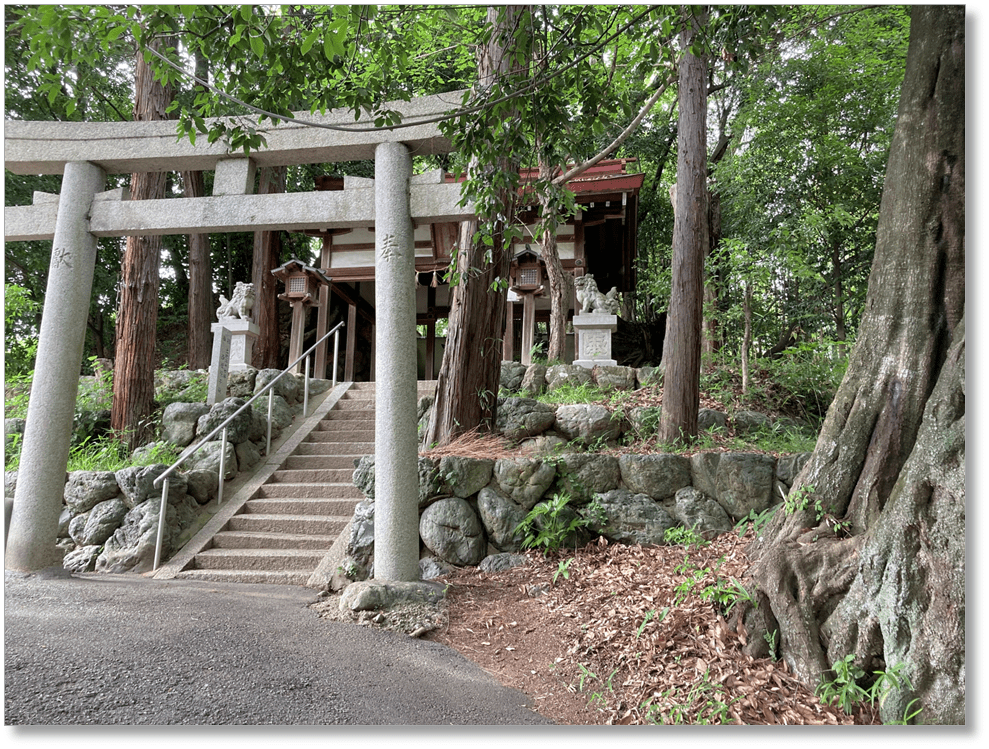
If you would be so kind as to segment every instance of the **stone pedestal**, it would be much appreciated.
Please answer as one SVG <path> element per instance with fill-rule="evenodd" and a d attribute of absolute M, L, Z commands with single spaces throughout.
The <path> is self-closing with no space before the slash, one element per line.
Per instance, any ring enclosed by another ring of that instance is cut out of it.
<path fill-rule="evenodd" d="M 612 335 L 617 329 L 617 315 L 593 313 L 573 316 L 572 322 L 574 329 L 578 333 L 579 345 L 578 357 L 573 364 L 590 369 L 596 366 L 614 366 L 618 363 L 611 356 L 611 343 Z"/>
<path fill-rule="evenodd" d="M 249 320 L 244 320 L 236 318 L 222 320 L 210 327 L 216 337 L 218 329 L 225 328 L 231 331 L 231 339 L 229 365 L 229 371 L 234 372 L 246 370 L 252 366 L 253 347 L 254 343 L 259 336 L 260 330 L 259 326 Z"/>

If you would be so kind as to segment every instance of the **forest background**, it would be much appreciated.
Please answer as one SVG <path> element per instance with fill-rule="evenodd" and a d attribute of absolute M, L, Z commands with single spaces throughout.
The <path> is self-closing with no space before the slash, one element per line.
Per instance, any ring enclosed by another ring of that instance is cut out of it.
<path fill-rule="evenodd" d="M 949 722 L 958 717 L 958 690 L 944 695 L 943 672 L 959 669 L 964 704 L 964 9 L 887 6 L 511 6 L 506 10 L 444 6 L 6 6 L 5 115 L 17 119 L 175 119 L 182 135 L 229 139 L 232 148 L 263 146 L 263 132 L 247 102 L 274 117 L 341 106 L 374 111 L 379 127 L 397 124 L 382 101 L 469 88 L 464 107 L 441 125 L 458 149 L 451 158 L 421 160 L 416 167 L 461 171 L 480 212 L 449 278 L 460 292 L 492 304 L 495 314 L 478 323 L 478 305 L 465 302 L 449 333 L 500 323 L 510 241 L 520 231 L 512 219 L 519 167 L 536 167 L 547 230 L 574 206 L 561 184 L 564 168 L 598 156 L 628 158 L 648 176 L 642 191 L 637 288 L 623 299 L 623 320 L 666 328 L 667 366 L 674 367 L 682 338 L 672 318 L 685 316 L 706 356 L 679 378 L 694 390 L 675 397 L 690 405 L 701 377 L 731 376 L 740 367 L 747 385 L 772 381 L 808 417 L 822 422 L 818 447 L 794 488 L 824 501 L 824 514 L 848 523 L 849 535 L 806 547 L 801 535 L 818 521 L 812 503 L 775 517 L 751 573 L 782 636 L 781 650 L 796 672 L 811 682 L 848 653 L 864 666 L 902 660 L 915 680 L 888 708 L 901 713 L 920 694 L 928 721 Z M 316 251 L 304 237 L 226 236 L 102 241 L 88 326 L 87 354 L 115 359 L 113 428 L 131 440 L 154 408 L 151 366 L 204 366 L 198 346 L 220 292 L 292 256 L 311 261 Z M 5 380 L 30 377 L 50 250 L 42 243 L 9 243 L 5 250 Z M 480 389 L 440 385 L 450 416 L 430 424 L 438 442 L 492 418 L 496 405 L 475 395 L 494 389 L 499 349 L 478 364 Z M 209 193 L 209 175 L 161 175 L 145 197 Z M 27 204 L 33 191 L 58 192 L 57 178 L 17 178 L 5 174 L 5 204 Z M 310 190 L 320 169 L 259 175 L 259 191 Z M 901 189 L 921 173 L 920 164 L 941 174 L 942 202 Z M 915 602 L 909 642 L 899 639 L 886 599 Z M 677 301 L 679 272 L 690 267 L 707 270 L 689 303 Z M 905 570 L 898 584 L 874 578 L 876 567 L 852 569 L 858 555 Z M 690 242 L 676 239 L 691 200 L 702 209 Z M 950 239 L 932 244 L 912 217 L 931 217 Z M 369 164 L 346 164 L 321 173 L 369 176 Z M 453 345 L 449 340 L 443 368 L 467 376 Z M 128 356 L 136 342 L 157 342 L 155 357 Z M 939 631 L 938 657 L 932 658 L 921 632 Z M 687 104 L 706 113 L 686 130 Z M 879 367 L 884 353 L 897 356 L 901 370 Z M 916 552 L 934 537 L 941 557 Z M 209 129 L 205 117 L 243 115 Z M 952 439 L 928 446 L 938 424 Z M 685 84 L 686 70 L 698 71 L 703 85 Z M 689 442 L 690 424 L 669 425 Z M 279 358 L 277 347 L 261 345 L 262 356 Z M 913 75 L 906 75 L 908 43 L 914 56 Z M 701 175 L 687 184 L 685 162 Z M 918 380 L 901 381 L 909 363 Z M 550 267 L 552 241 L 541 246 Z M 946 407 L 926 413 L 928 400 Z"/>

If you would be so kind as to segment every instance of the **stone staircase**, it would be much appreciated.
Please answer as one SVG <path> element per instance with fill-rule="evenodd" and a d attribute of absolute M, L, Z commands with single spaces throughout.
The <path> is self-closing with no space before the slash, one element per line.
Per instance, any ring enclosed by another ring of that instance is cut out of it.
<path fill-rule="evenodd" d="M 210 538 L 205 542 L 198 536 L 188 545 L 198 547 L 191 559 L 180 560 L 181 552 L 170 563 L 173 569 L 162 568 L 155 577 L 231 582 L 305 585 L 351 520 L 356 504 L 364 497 L 352 482 L 356 459 L 374 452 L 374 386 L 372 382 L 352 384 L 315 424 L 302 425 L 309 430 L 255 489 L 248 489 L 249 496 L 232 515 L 214 529 L 204 528 Z M 420 396 L 434 391 L 435 382 L 420 382 Z"/>

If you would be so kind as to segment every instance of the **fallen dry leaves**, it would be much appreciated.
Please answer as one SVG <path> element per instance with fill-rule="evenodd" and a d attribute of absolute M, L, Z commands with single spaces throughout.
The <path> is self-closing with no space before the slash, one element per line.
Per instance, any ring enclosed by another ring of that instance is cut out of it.
<path fill-rule="evenodd" d="M 705 546 L 624 546 L 595 542 L 584 548 L 547 557 L 529 552 L 530 565 L 496 573 L 484 573 L 470 567 L 440 579 L 448 585 L 447 624 L 428 638 L 447 643 L 506 683 L 533 697 L 537 711 L 559 723 L 580 724 L 704 723 L 747 724 L 847 724 L 876 722 L 868 707 L 853 717 L 819 701 L 810 689 L 789 673 L 783 661 L 751 658 L 741 651 L 746 632 L 729 626 L 721 605 L 700 595 L 719 581 L 742 580 L 748 563 L 743 550 L 749 539 L 727 532 Z"/>

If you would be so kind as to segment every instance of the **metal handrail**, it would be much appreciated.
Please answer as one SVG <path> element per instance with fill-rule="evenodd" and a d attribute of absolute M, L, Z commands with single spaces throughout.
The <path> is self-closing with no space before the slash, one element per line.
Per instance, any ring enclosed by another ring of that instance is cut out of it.
<path fill-rule="evenodd" d="M 277 382 L 300 362 L 310 356 L 315 349 L 331 335 L 335 335 L 332 386 L 336 387 L 337 354 L 339 347 L 339 331 L 345 324 L 341 321 L 325 334 L 236 411 L 195 444 L 186 448 L 171 466 L 155 479 L 153 485 L 163 487 L 159 513 L 153 571 L 158 570 L 164 528 L 163 519 L 166 514 L 169 476 L 187 458 L 222 430 L 218 499 L 218 506 L 222 501 L 222 496 L 225 468 L 226 436 L 228 424 L 272 388 Z M 309 382 L 309 360 L 304 367 L 304 388 L 303 419 L 307 417 Z M 272 400 L 269 396 L 267 422 L 267 441 L 266 456 L 270 454 L 272 413 Z"/>

